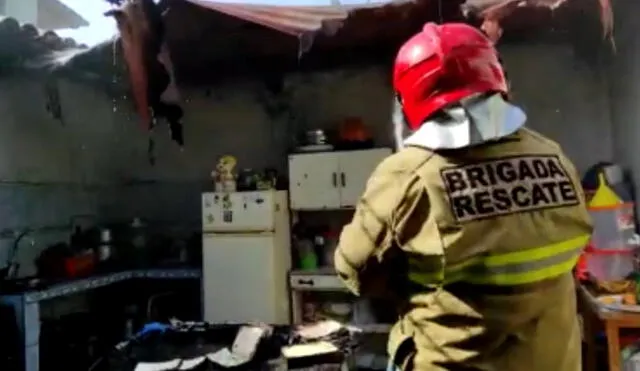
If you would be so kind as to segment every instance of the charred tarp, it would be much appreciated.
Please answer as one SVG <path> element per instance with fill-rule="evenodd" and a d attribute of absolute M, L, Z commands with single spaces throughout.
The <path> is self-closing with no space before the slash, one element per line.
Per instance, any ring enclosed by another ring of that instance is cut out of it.
<path fill-rule="evenodd" d="M 129 75 L 130 83 L 137 112 L 147 130 L 153 129 L 157 120 L 162 118 L 166 119 L 169 125 L 172 139 L 181 146 L 184 144 L 181 119 L 183 115 L 183 109 L 177 104 L 175 83 L 167 45 L 165 41 L 165 29 L 161 9 L 153 0 L 109 0 L 118 7 L 109 11 L 104 15 L 114 17 L 119 30 L 122 48 Z"/>

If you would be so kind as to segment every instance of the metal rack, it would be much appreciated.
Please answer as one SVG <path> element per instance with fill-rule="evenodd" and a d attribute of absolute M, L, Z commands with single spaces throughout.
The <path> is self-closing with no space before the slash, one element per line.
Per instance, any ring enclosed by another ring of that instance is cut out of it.
<path fill-rule="evenodd" d="M 294 323 L 301 323 L 302 300 L 300 294 L 303 292 L 317 291 L 332 292 L 349 292 L 339 279 L 333 269 L 319 269 L 314 271 L 302 270 L 294 270 L 289 273 L 290 292 L 291 296 Z M 391 328 L 390 324 L 373 323 L 371 324 L 360 324 L 354 325 L 366 333 L 370 333 L 387 334 Z"/>
<path fill-rule="evenodd" d="M 322 268 L 315 270 L 294 270 L 289 272 L 289 282 L 292 306 L 294 324 L 302 322 L 301 314 L 302 312 L 302 293 L 307 292 L 337 292 L 344 293 L 349 292 L 332 268 Z M 382 370 L 386 369 L 387 361 L 387 356 L 368 351 L 363 346 L 354 354 L 354 359 L 358 367 L 378 370 Z M 358 323 L 352 323 L 353 326 L 369 336 L 376 334 L 381 335 L 386 335 L 390 332 L 392 325 L 383 323 L 370 323 L 366 324 Z"/>
<path fill-rule="evenodd" d="M 200 279 L 202 270 L 196 269 L 151 269 L 149 270 L 132 270 L 102 275 L 56 284 L 44 289 L 27 291 L 16 294 L 0 296 L 0 304 L 13 307 L 24 350 L 23 355 L 23 371 L 39 371 L 39 363 L 40 313 L 40 303 L 50 299 L 67 296 L 92 290 L 132 279 Z"/>

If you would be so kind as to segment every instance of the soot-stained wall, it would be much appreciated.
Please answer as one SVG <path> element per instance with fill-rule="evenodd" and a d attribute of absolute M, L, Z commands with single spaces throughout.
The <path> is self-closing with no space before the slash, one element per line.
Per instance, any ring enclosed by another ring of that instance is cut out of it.
<path fill-rule="evenodd" d="M 165 126 L 157 128 L 156 165 L 152 166 L 146 161 L 147 137 L 126 104 L 116 107 L 106 94 L 91 88 L 63 81 L 59 82 L 63 121 L 53 119 L 47 110 L 43 82 L 23 77 L 3 78 L 0 83 L 0 266 L 16 230 L 28 227 L 34 230 L 22 243 L 18 254 L 23 274 L 33 273 L 33 259 L 48 243 L 67 238 L 70 219 L 77 215 L 94 216 L 101 220 L 127 220 L 137 216 L 170 226 L 198 229 L 199 225 L 200 192 L 211 188 L 210 173 L 220 155 L 231 154 L 237 156 L 241 168 L 275 167 L 286 172 L 286 152 L 294 132 L 310 128 L 325 128 L 334 125 L 347 116 L 360 116 L 374 131 L 376 141 L 381 145 L 391 145 L 389 71 L 379 66 L 356 70 L 341 70 L 304 75 L 294 74 L 285 77 L 284 91 L 279 95 L 269 94 L 261 82 L 245 81 L 202 89 L 183 89 L 186 148 L 182 151 L 171 142 Z M 611 159 L 613 151 L 608 84 L 604 74 L 593 70 L 575 56 L 569 46 L 541 44 L 505 47 L 502 51 L 512 81 L 515 101 L 523 106 L 529 115 L 529 126 L 559 141 L 581 171 L 596 161 Z"/>

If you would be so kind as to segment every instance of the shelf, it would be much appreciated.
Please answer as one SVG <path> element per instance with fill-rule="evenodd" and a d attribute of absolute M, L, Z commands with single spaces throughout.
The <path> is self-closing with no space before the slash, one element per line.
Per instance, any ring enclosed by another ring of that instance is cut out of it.
<path fill-rule="evenodd" d="M 45 289 L 29 291 L 14 296 L 22 296 L 26 303 L 32 303 L 59 297 L 66 296 L 106 286 L 131 279 L 139 278 L 158 279 L 193 279 L 201 277 L 201 271 L 197 269 L 152 269 L 150 270 L 133 270 L 114 273 L 80 279 L 53 285 Z"/>
<path fill-rule="evenodd" d="M 346 288 L 335 272 L 332 268 L 322 268 L 314 270 L 296 270 L 290 272 L 290 286 L 293 291 L 334 291 L 347 292 Z"/>
<path fill-rule="evenodd" d="M 323 268 L 311 269 L 301 269 L 291 270 L 290 274 L 298 276 L 318 275 L 329 276 L 336 276 L 337 274 L 334 268 L 330 267 L 321 267 Z"/>

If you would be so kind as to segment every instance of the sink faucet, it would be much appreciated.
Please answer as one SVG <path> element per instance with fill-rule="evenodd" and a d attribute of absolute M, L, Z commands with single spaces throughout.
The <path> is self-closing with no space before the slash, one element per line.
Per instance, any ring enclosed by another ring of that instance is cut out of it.
<path fill-rule="evenodd" d="M 12 249 L 10 252 L 8 260 L 8 264 L 5 279 L 12 279 L 16 277 L 18 273 L 19 267 L 19 263 L 17 260 L 17 252 L 19 248 L 19 245 L 22 239 L 32 232 L 30 228 L 27 228 L 16 234 L 16 236 L 13 242 Z"/>

